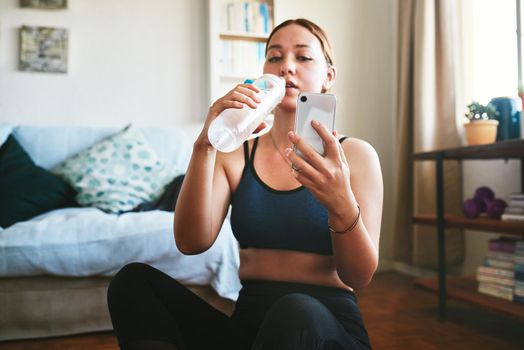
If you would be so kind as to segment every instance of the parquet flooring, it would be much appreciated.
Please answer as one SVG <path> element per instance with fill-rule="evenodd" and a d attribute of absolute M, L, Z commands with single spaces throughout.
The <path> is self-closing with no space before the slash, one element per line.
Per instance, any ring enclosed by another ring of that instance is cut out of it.
<path fill-rule="evenodd" d="M 439 322 L 436 317 L 437 300 L 435 295 L 414 286 L 412 278 L 395 272 L 379 272 L 369 287 L 358 292 L 360 306 L 374 349 L 401 350 L 438 349 L 455 350 L 472 349 L 479 350 L 490 349 L 503 350 L 524 349 L 524 323 L 508 318 L 456 301 L 449 300 L 447 322 Z M 112 332 L 48 339 L 24 341 L 0 342 L 0 350 L 85 350 L 117 350 L 118 346 Z"/>

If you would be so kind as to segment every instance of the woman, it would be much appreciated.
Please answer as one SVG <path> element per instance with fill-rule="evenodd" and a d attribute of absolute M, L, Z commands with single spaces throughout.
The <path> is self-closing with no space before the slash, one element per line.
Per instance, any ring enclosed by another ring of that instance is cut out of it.
<path fill-rule="evenodd" d="M 323 126 L 313 121 L 312 125 L 324 141 L 326 152 L 323 156 L 313 151 L 305 141 L 293 133 L 297 97 L 300 92 L 326 92 L 333 84 L 336 74 L 329 42 L 323 30 L 307 19 L 285 21 L 275 28 L 268 39 L 264 72 L 282 76 L 286 81 L 286 95 L 274 111 L 274 123 L 269 133 L 245 143 L 243 147 L 231 153 L 217 153 L 207 138 L 207 131 L 212 120 L 226 108 L 241 108 L 245 105 L 255 108 L 260 101 L 257 96 L 258 87 L 242 83 L 211 105 L 203 130 L 194 145 L 193 153 L 177 203 L 174 230 L 177 247 L 185 254 L 197 254 L 205 251 L 214 243 L 231 203 L 232 207 L 231 225 L 240 245 L 240 278 L 243 286 L 231 318 L 208 305 L 176 281 L 147 265 L 134 264 L 124 267 L 114 279 L 109 290 L 109 304 L 115 331 L 123 349 L 368 349 L 370 345 L 353 290 L 367 286 L 377 268 L 383 189 L 379 159 L 373 148 L 366 142 L 353 138 L 337 139 L 336 132 L 331 133 Z M 294 145 L 306 156 L 304 160 L 291 150 Z"/>

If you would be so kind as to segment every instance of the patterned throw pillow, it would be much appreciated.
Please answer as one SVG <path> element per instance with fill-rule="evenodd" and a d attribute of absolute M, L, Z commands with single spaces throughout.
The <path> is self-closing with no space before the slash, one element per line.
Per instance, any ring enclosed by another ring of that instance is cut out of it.
<path fill-rule="evenodd" d="M 80 205 L 97 207 L 107 212 L 117 213 L 131 209 L 145 201 L 153 201 L 161 195 L 166 185 L 176 176 L 181 173 L 172 166 L 162 161 L 147 144 L 145 138 L 141 132 L 132 126 L 128 126 L 120 132 L 80 152 L 57 166 L 54 171 L 72 185 L 77 192 L 76 200 Z"/>

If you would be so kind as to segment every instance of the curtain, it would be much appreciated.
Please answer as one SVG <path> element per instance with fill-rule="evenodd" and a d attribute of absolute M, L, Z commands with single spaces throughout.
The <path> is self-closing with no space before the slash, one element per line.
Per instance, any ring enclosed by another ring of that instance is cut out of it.
<path fill-rule="evenodd" d="M 456 93 L 457 60 L 456 37 L 456 13 L 454 0 L 398 0 L 397 90 L 396 113 L 397 123 L 396 204 L 393 253 L 394 259 L 421 267 L 434 268 L 437 264 L 437 240 L 436 227 L 411 224 L 413 213 L 436 213 L 435 165 L 434 161 L 412 161 L 412 153 L 444 148 L 457 147 L 461 144 L 457 118 Z M 460 213 L 462 194 L 461 166 L 457 161 L 444 161 L 445 213 Z M 446 232 L 446 264 L 453 265 L 462 262 L 464 253 L 464 237 L 462 231 L 449 229 Z"/>

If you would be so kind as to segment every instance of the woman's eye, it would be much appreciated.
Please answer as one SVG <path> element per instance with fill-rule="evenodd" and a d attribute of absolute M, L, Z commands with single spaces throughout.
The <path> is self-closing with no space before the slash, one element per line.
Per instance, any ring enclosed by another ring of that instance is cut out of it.
<path fill-rule="evenodd" d="M 298 60 L 301 61 L 310 61 L 313 59 L 307 56 L 298 56 Z"/>
<path fill-rule="evenodd" d="M 266 60 L 271 63 L 277 62 L 280 58 L 281 57 L 274 56 L 272 57 L 270 57 Z"/>

